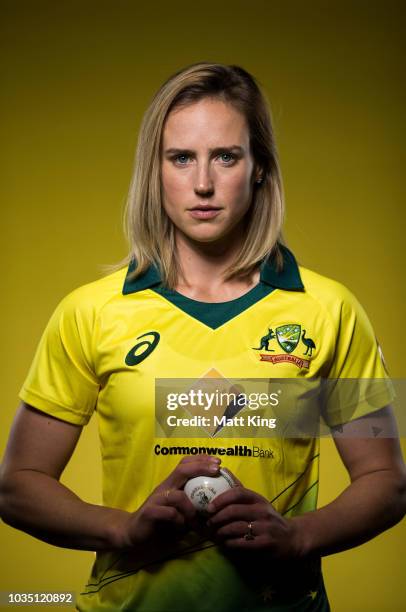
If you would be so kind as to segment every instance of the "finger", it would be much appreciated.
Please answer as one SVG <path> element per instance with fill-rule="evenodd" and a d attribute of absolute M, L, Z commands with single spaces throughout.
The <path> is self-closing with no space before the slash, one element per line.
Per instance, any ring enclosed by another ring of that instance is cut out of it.
<path fill-rule="evenodd" d="M 228 548 L 246 550 L 259 550 L 263 551 L 265 548 L 266 550 L 269 545 L 267 536 L 259 536 L 252 540 L 246 540 L 244 537 L 240 538 L 233 538 L 225 539 L 221 541 L 221 545 Z M 269 550 L 269 554 L 273 554 L 273 550 Z"/>
<path fill-rule="evenodd" d="M 156 500 L 159 505 L 172 506 L 176 508 L 184 517 L 187 521 L 191 521 L 195 517 L 196 509 L 183 491 L 176 489 L 167 489 L 158 493 L 155 497 Z"/>
<path fill-rule="evenodd" d="M 207 511 L 212 514 L 213 514 L 232 504 L 254 504 L 260 502 L 264 502 L 268 503 L 267 500 L 257 493 L 244 487 L 238 486 L 224 492 L 215 498 L 207 507 Z"/>
<path fill-rule="evenodd" d="M 215 535 L 215 539 L 221 543 L 230 546 L 242 546 L 255 547 L 260 545 L 260 547 L 269 546 L 270 542 L 269 527 L 266 523 L 259 521 L 253 521 L 249 523 L 245 521 L 236 521 L 220 528 Z"/>
<path fill-rule="evenodd" d="M 223 525 L 237 521 L 245 521 L 246 524 L 251 521 L 265 520 L 269 519 L 270 513 L 268 505 L 261 503 L 255 503 L 253 504 L 232 504 L 225 507 L 212 516 L 207 522 L 208 526 L 218 530 Z"/>
<path fill-rule="evenodd" d="M 185 525 L 185 520 L 184 516 L 180 513 L 176 507 L 172 506 L 155 505 L 151 505 L 148 509 L 145 514 L 146 518 L 152 521 L 160 523 L 169 523 L 181 526 Z"/>
<path fill-rule="evenodd" d="M 248 531 L 248 521 L 234 521 L 223 526 L 219 528 L 216 532 L 216 538 L 220 540 L 243 538 Z"/>
<path fill-rule="evenodd" d="M 202 461 L 197 461 L 181 462 L 162 484 L 160 487 L 165 489 L 170 488 L 177 489 L 181 489 L 189 479 L 198 476 L 219 476 L 219 462 L 212 458 L 206 462 Z"/>
<path fill-rule="evenodd" d="M 221 463 L 221 459 L 217 457 L 209 455 L 203 454 L 199 455 L 189 455 L 184 457 L 179 463 L 200 462 L 213 462 L 213 461 L 219 464 Z"/>

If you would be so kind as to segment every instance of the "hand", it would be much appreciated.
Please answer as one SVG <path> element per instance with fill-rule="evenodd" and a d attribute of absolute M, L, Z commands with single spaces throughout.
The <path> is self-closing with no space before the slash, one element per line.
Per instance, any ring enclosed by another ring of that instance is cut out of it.
<path fill-rule="evenodd" d="M 207 509 L 211 516 L 207 523 L 213 539 L 226 547 L 235 549 L 268 551 L 275 558 L 281 559 L 296 558 L 300 555 L 300 549 L 294 521 L 283 518 L 263 496 L 240 485 L 227 491 L 215 498 L 209 505 Z"/>
<path fill-rule="evenodd" d="M 201 475 L 215 476 L 219 474 L 220 459 L 205 455 L 185 456 L 170 474 L 151 494 L 137 511 L 126 516 L 120 527 L 118 538 L 120 548 L 131 548 L 150 543 L 155 539 L 157 544 L 164 546 L 179 537 L 180 533 L 188 530 L 196 517 L 196 509 L 183 491 L 184 484 L 191 478 Z"/>

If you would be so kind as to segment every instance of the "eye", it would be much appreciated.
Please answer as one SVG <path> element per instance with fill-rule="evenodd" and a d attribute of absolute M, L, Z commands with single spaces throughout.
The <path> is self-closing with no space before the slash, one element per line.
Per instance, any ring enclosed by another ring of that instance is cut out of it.
<path fill-rule="evenodd" d="M 232 165 L 236 160 L 236 156 L 233 154 L 229 152 L 224 152 L 219 155 L 219 157 L 220 161 L 226 165 Z"/>
<path fill-rule="evenodd" d="M 186 165 L 188 162 L 190 158 L 191 157 L 187 154 L 178 154 L 173 158 L 175 163 L 179 164 L 180 165 Z"/>

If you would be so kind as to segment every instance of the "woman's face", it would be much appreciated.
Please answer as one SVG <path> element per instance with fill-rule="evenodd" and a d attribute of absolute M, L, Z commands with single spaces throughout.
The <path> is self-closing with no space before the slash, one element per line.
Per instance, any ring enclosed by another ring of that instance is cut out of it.
<path fill-rule="evenodd" d="M 162 174 L 163 202 L 166 212 L 177 229 L 177 237 L 186 237 L 194 241 L 210 243 L 232 238 L 240 239 L 243 228 L 242 220 L 251 204 L 254 175 L 254 162 L 250 149 L 249 132 L 245 117 L 231 105 L 218 99 L 205 98 L 185 107 L 175 108 L 169 115 L 164 126 L 162 148 Z"/>

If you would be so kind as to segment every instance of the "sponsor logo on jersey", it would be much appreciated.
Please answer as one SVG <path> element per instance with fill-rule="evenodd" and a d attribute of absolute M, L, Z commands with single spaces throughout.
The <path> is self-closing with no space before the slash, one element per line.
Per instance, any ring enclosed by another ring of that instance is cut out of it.
<path fill-rule="evenodd" d="M 306 336 L 307 331 L 302 329 L 302 325 L 295 323 L 290 323 L 276 327 L 274 332 L 272 327 L 268 327 L 268 332 L 259 340 L 259 346 L 253 348 L 253 350 L 262 351 L 266 351 L 260 353 L 260 361 L 268 362 L 275 365 L 276 364 L 287 362 L 295 365 L 300 368 L 308 369 L 310 365 L 310 359 L 314 350 L 316 349 L 316 345 L 313 339 Z M 279 346 L 285 353 L 271 354 L 269 353 L 275 353 L 275 349 L 269 344 L 273 341 L 273 346 Z M 302 354 L 303 344 L 307 348 Z"/>
<path fill-rule="evenodd" d="M 125 357 L 125 361 L 126 365 L 131 366 L 138 365 L 154 351 L 158 344 L 160 340 L 160 334 L 155 331 L 150 331 L 137 337 L 137 340 L 148 337 L 150 338 L 143 340 L 132 347 Z"/>
<path fill-rule="evenodd" d="M 271 447 L 265 448 L 255 445 L 249 446 L 245 444 L 243 445 L 236 445 L 225 447 L 189 446 L 175 446 L 171 445 L 165 446 L 157 443 L 154 448 L 154 454 L 163 456 L 172 455 L 191 455 L 204 454 L 217 456 L 228 456 L 251 457 L 266 459 L 275 459 L 275 451 Z"/>

